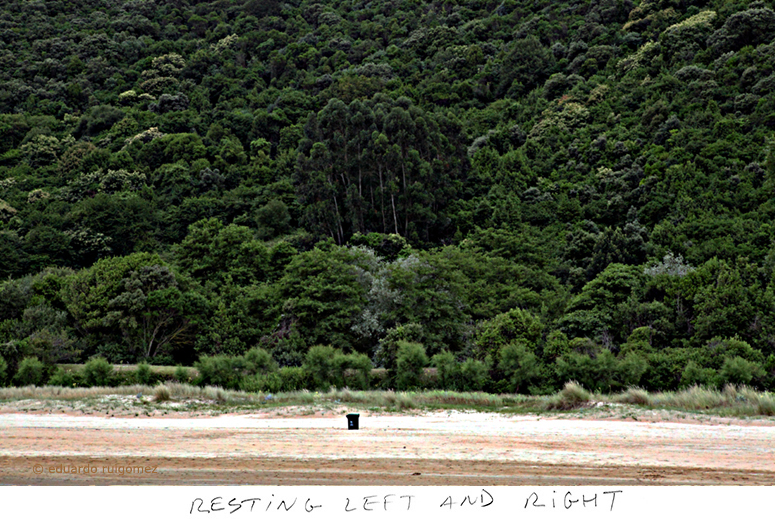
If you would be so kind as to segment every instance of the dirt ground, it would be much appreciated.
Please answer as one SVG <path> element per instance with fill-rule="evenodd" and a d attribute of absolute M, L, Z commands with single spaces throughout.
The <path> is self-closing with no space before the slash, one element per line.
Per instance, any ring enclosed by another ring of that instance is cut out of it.
<path fill-rule="evenodd" d="M 280 408 L 204 418 L 181 412 L 162 416 L 134 417 L 88 413 L 27 411 L 0 407 L 0 485 L 370 485 L 759 485 L 775 485 L 775 419 L 741 420 L 648 413 L 634 414 L 590 413 L 574 415 L 518 415 L 449 411 L 398 414 L 360 410 L 360 430 L 347 430 L 346 409 Z"/>

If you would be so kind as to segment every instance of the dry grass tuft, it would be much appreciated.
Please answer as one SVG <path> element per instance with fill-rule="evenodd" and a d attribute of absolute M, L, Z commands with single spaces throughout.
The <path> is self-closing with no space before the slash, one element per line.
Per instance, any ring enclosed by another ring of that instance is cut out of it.
<path fill-rule="evenodd" d="M 164 402 L 170 401 L 171 397 L 169 388 L 163 385 L 158 385 L 154 390 L 154 401 L 159 403 Z"/>
<path fill-rule="evenodd" d="M 651 401 L 649 393 L 643 389 L 639 388 L 628 388 L 625 392 L 611 397 L 611 400 L 616 403 L 622 403 L 649 406 Z"/>
<path fill-rule="evenodd" d="M 583 407 L 591 402 L 591 394 L 575 381 L 571 381 L 566 383 L 563 389 L 558 393 L 549 398 L 545 405 L 547 410 L 569 410 Z"/>

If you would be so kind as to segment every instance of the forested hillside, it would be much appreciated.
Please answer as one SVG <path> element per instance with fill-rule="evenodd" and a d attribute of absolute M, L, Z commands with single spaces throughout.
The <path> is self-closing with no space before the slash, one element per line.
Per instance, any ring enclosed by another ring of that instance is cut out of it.
<path fill-rule="evenodd" d="M 387 367 L 387 388 L 410 366 L 434 365 L 442 387 L 546 393 L 573 379 L 589 388 L 609 390 L 634 385 L 659 389 L 731 382 L 775 389 L 775 13 L 772 1 L 630 0 L 289 0 L 6 0 L 0 7 L 0 353 L 0 383 L 10 382 L 24 358 L 37 357 L 46 367 L 102 356 L 111 363 L 193 364 L 200 356 L 237 355 L 262 347 L 283 367 L 335 358 L 352 367 Z"/>

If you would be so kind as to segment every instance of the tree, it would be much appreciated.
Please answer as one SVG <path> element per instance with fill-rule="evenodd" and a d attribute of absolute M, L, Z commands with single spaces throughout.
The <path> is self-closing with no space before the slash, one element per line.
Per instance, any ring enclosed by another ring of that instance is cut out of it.
<path fill-rule="evenodd" d="M 508 345 L 513 345 L 515 341 L 519 341 L 520 346 L 514 346 L 518 349 L 521 348 L 527 351 L 534 351 L 543 331 L 543 326 L 537 317 L 526 311 L 519 308 L 515 308 L 481 324 L 476 339 L 477 353 L 479 357 L 502 355 L 502 348 Z M 511 359 L 515 350 L 512 348 L 508 350 Z M 510 363 L 510 369 L 514 366 Z"/>
<path fill-rule="evenodd" d="M 278 296 L 283 303 L 283 312 L 309 345 L 326 341 L 335 347 L 350 350 L 358 342 L 352 327 L 363 306 L 365 291 L 363 286 L 358 282 L 356 266 L 358 262 L 359 254 L 345 248 L 332 245 L 324 250 L 317 247 L 312 250 L 295 256 L 287 267 L 284 276 L 278 282 L 279 291 Z"/>
<path fill-rule="evenodd" d="M 123 342 L 130 358 L 141 359 L 152 358 L 162 353 L 174 354 L 172 347 L 184 348 L 192 345 L 192 337 L 188 334 L 194 330 L 204 310 L 205 303 L 202 297 L 190 289 L 186 281 L 174 273 L 158 256 L 146 253 L 137 253 L 129 256 L 105 259 L 71 277 L 63 289 L 62 298 L 80 333 L 100 335 L 104 340 L 117 339 Z"/>
<path fill-rule="evenodd" d="M 245 285 L 266 280 L 268 275 L 269 265 L 269 252 L 264 244 L 256 239 L 253 232 L 247 227 L 233 224 L 225 226 L 218 218 L 211 218 L 189 225 L 188 234 L 175 249 L 176 262 L 184 272 L 201 281 L 210 281 L 220 285 L 224 284 L 227 278 L 239 285 Z"/>

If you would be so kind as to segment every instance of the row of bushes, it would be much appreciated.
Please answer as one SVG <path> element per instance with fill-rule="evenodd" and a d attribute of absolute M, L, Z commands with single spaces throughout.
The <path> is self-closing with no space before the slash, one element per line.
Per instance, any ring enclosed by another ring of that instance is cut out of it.
<path fill-rule="evenodd" d="M 18 386 L 26 386 L 31 385 L 40 386 L 44 385 L 68 387 L 85 387 L 104 386 L 109 387 L 134 384 L 153 385 L 161 382 L 174 381 L 189 383 L 195 380 L 190 368 L 179 366 L 171 373 L 161 373 L 146 363 L 140 364 L 133 370 L 117 371 L 114 366 L 101 357 L 94 358 L 90 360 L 80 368 L 70 368 L 63 366 L 54 366 L 43 363 L 36 357 L 26 357 L 19 362 L 14 374 L 10 373 L 8 363 L 0 356 L 0 386 L 11 384 Z"/>
<path fill-rule="evenodd" d="M 256 347 L 240 356 L 219 355 L 202 357 L 194 365 L 196 371 L 182 366 L 164 372 L 143 363 L 130 371 L 117 371 L 103 358 L 94 358 L 78 369 L 47 365 L 34 357 L 21 359 L 12 374 L 7 363 L 0 356 L 0 384 L 73 386 L 113 386 L 131 384 L 151 385 L 170 380 L 256 392 L 275 392 L 308 390 L 326 390 L 332 387 L 366 390 L 371 388 L 408 390 L 417 389 L 439 389 L 457 391 L 484 391 L 492 393 L 515 393 L 550 394 L 572 379 L 591 391 L 611 392 L 637 386 L 651 390 L 684 388 L 693 386 L 722 387 L 726 384 L 749 385 L 763 389 L 772 389 L 773 359 L 761 362 L 730 354 L 710 365 L 701 358 L 693 358 L 687 350 L 662 351 L 647 353 L 633 351 L 617 356 L 606 350 L 593 355 L 576 351 L 566 351 L 549 364 L 533 353 L 527 344 L 517 341 L 501 346 L 496 358 L 458 360 L 452 352 L 441 352 L 428 359 L 424 346 L 418 343 L 397 341 L 394 360 L 389 369 L 373 369 L 371 360 L 363 353 L 346 354 L 330 346 L 314 346 L 308 352 L 301 367 L 280 367 L 269 352 Z"/>
<path fill-rule="evenodd" d="M 248 391 L 276 392 L 309 389 L 327 389 L 332 386 L 359 389 L 368 389 L 372 383 L 372 364 L 367 355 L 358 353 L 346 354 L 329 346 L 316 346 L 309 349 L 302 367 L 287 367 L 279 368 L 269 352 L 260 348 L 253 348 L 241 356 L 216 355 L 203 357 L 194 365 L 199 374 L 196 380 L 197 384 L 218 386 L 228 389 L 242 389 Z"/>

